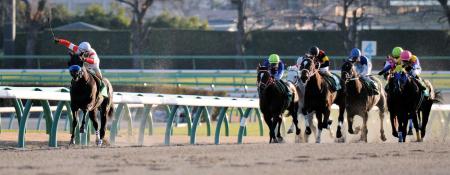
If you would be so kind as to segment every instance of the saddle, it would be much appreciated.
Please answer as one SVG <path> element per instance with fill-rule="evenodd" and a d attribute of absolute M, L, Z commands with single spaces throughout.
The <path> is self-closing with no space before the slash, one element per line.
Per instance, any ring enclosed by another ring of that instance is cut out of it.
<path fill-rule="evenodd" d="M 324 77 L 325 81 L 330 85 L 332 91 L 337 91 L 341 89 L 342 88 L 340 82 L 340 78 L 335 74 L 330 72 L 330 74 L 325 73 L 321 73 L 322 77 Z"/>
<path fill-rule="evenodd" d="M 376 82 L 373 79 L 369 80 L 361 77 L 360 80 L 364 83 L 362 83 L 365 88 L 366 88 L 368 92 L 368 96 L 378 95 L 379 93 L 379 88 L 378 90 Z"/>
<path fill-rule="evenodd" d="M 282 94 L 285 94 L 283 103 L 283 107 L 286 108 L 287 108 L 292 100 L 293 96 L 293 92 L 288 88 L 288 83 L 283 80 L 277 80 L 276 82 L 275 80 L 275 85 L 277 88 L 277 89 L 281 90 Z"/>

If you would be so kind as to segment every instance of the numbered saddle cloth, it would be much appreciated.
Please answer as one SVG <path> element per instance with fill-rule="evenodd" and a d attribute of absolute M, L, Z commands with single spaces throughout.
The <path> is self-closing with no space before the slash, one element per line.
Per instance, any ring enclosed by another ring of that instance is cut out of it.
<path fill-rule="evenodd" d="M 97 90 L 98 94 L 103 95 L 101 96 L 106 97 L 110 96 L 108 94 L 108 89 L 104 84 L 103 80 L 99 80 L 101 79 L 99 78 L 95 75 L 96 74 L 90 71 L 88 71 L 94 78 L 94 79 L 96 82 L 98 86 Z"/>

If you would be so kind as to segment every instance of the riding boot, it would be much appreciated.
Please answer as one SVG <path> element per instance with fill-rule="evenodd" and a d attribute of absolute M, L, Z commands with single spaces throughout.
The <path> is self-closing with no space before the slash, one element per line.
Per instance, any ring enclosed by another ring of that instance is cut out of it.
<path fill-rule="evenodd" d="M 418 85 L 420 92 L 422 92 L 425 97 L 428 97 L 429 95 L 429 93 L 427 89 L 426 85 L 423 80 L 424 79 L 420 78 L 417 74 L 414 79 L 414 82 L 415 80 L 417 85 Z"/>
<path fill-rule="evenodd" d="M 99 79 L 99 84 L 101 90 L 104 86 L 104 85 L 101 72 L 99 71 L 95 71 L 95 73 L 98 79 Z"/>

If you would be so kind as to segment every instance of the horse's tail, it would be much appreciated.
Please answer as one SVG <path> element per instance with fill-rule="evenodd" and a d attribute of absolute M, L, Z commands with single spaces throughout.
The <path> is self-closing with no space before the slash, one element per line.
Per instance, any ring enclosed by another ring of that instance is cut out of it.
<path fill-rule="evenodd" d="M 110 119 L 114 118 L 113 117 L 114 111 L 113 94 L 113 89 L 111 84 L 108 79 L 104 78 L 104 82 L 106 83 L 108 90 L 108 104 L 107 109 L 108 107 L 107 117 Z"/>
<path fill-rule="evenodd" d="M 442 92 L 440 90 L 436 90 L 434 96 L 434 98 L 432 100 L 433 103 L 441 103 L 443 98 L 442 96 Z"/>

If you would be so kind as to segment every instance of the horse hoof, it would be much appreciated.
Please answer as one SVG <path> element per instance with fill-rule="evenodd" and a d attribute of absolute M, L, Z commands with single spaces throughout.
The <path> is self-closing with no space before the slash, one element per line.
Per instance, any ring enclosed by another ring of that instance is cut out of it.
<path fill-rule="evenodd" d="M 409 130 L 407 134 L 408 135 L 413 135 L 413 131 L 411 130 Z"/>
<path fill-rule="evenodd" d="M 398 132 L 392 132 L 392 135 L 397 138 L 398 138 Z"/>
<path fill-rule="evenodd" d="M 310 127 L 306 127 L 305 132 L 308 136 L 309 135 L 311 134 L 311 128 Z"/>
<path fill-rule="evenodd" d="M 287 134 L 289 134 L 293 133 L 293 130 L 291 129 L 290 128 L 287 132 Z"/>
<path fill-rule="evenodd" d="M 275 140 L 279 141 L 276 143 L 284 143 L 284 141 L 283 137 L 279 137 Z"/>
<path fill-rule="evenodd" d="M 74 145 L 75 145 L 75 140 L 72 138 L 69 143 L 69 146 Z"/>
<path fill-rule="evenodd" d="M 382 134 L 381 139 L 383 142 L 387 140 L 387 138 L 383 135 Z"/>
<path fill-rule="evenodd" d="M 103 142 L 101 139 L 97 139 L 99 140 L 96 140 L 96 145 L 98 146 L 102 146 Z"/>
<path fill-rule="evenodd" d="M 338 130 L 336 134 L 337 139 L 338 138 L 341 138 L 342 136 L 342 134 L 340 130 Z"/>
<path fill-rule="evenodd" d="M 336 141 L 338 143 L 345 143 L 345 138 L 343 137 L 339 138 L 337 138 Z"/>
<path fill-rule="evenodd" d="M 349 128 L 348 131 L 350 134 L 355 134 L 353 129 L 351 128 Z"/>
<path fill-rule="evenodd" d="M 327 123 L 327 129 L 330 129 L 333 121 L 332 120 L 328 120 Z"/>

